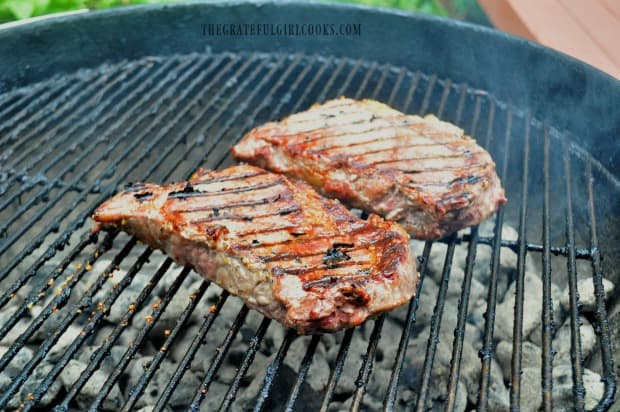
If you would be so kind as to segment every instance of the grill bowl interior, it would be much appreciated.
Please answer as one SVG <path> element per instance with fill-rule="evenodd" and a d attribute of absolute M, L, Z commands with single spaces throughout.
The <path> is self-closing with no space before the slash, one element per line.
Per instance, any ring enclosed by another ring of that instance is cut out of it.
<path fill-rule="evenodd" d="M 559 115 L 499 97 L 497 93 L 414 61 L 406 65 L 371 57 L 360 59 L 326 47 L 320 53 L 237 50 L 233 41 L 229 49 L 146 56 L 118 56 L 53 75 L 26 68 L 23 76 L 9 77 L 0 99 L 1 191 L 1 267 L 3 316 L 0 343 L 9 347 L 0 360 L 0 371 L 16 366 L 23 343 L 35 351 L 0 396 L 1 405 L 46 409 L 41 404 L 70 359 L 83 359 L 90 367 L 70 389 L 58 389 L 52 402 L 70 410 L 97 373 L 103 389 L 93 401 L 104 407 L 138 408 L 147 398 L 161 408 L 181 391 L 194 408 L 310 408 L 397 409 L 428 405 L 434 386 L 445 386 L 445 397 L 433 407 L 453 406 L 457 401 L 462 358 L 474 364 L 476 402 L 468 401 L 468 408 L 489 403 L 494 343 L 495 307 L 504 284 L 523 278 L 528 261 L 539 273 L 544 288 L 539 291 L 543 319 L 543 365 L 544 405 L 551 401 L 552 347 L 544 339 L 553 335 L 553 318 L 561 308 L 552 290 L 590 278 L 598 288 L 603 276 L 616 281 L 620 275 L 612 264 L 618 225 L 612 218 L 619 185 L 604 157 L 591 157 L 588 139 L 578 140 Z M 351 331 L 320 337 L 298 337 L 242 306 L 239 300 L 200 280 L 196 274 L 170 264 L 160 252 L 153 252 L 122 234 L 91 236 L 89 216 L 98 204 L 129 181 L 165 182 L 187 178 L 197 167 L 220 168 L 233 163 L 227 149 L 252 127 L 342 95 L 357 98 L 375 98 L 407 113 L 431 113 L 462 127 L 493 155 L 510 201 L 492 223 L 434 244 L 416 244 L 423 274 L 429 262 L 442 262 L 443 269 L 433 278 L 439 289 L 431 298 L 422 296 L 407 306 Z M 459 248 L 488 254 L 490 259 L 477 262 L 473 255 L 464 269 L 466 281 L 476 265 L 484 265 L 488 283 L 483 301 L 488 307 L 479 347 L 467 348 L 475 302 L 467 302 L 472 286 L 451 278 Z M 599 295 L 597 311 L 587 319 L 595 325 L 601 358 L 596 370 L 604 379 L 605 391 L 597 400 L 601 409 L 610 405 L 616 388 L 604 299 Z M 445 320 L 451 313 L 445 297 L 450 289 L 463 287 L 456 325 Z M 453 354 L 445 381 L 438 380 L 435 359 L 445 348 Z M 576 406 L 585 399 L 579 385 L 585 361 L 576 356 L 573 366 Z M 120 405 L 109 405 L 118 387 L 132 386 Z M 251 380 L 261 381 L 260 392 L 249 399 L 243 395 Z M 516 229 L 516 237 L 501 239 L 503 225 Z M 49 379 L 24 391 L 38 372 Z M 199 381 L 188 381 L 186 367 L 199 370 Z M 448 342 L 441 333 L 448 323 L 456 330 Z M 521 378 L 513 375 L 511 397 L 522 398 L 515 384 Z M 511 336 L 518 355 L 523 337 L 518 334 Z M 435 316 L 419 322 L 419 307 Z M 500 263 L 507 255 L 514 266 L 504 271 Z M 353 385 L 345 404 L 341 387 Z M 142 372 L 133 381 L 125 376 L 131 370 Z M 479 360 L 466 356 L 472 349 L 479 352 Z M 517 308 L 525 312 L 520 296 L 517 291 Z M 63 338 L 71 342 L 55 352 Z M 292 352 L 298 354 L 299 362 L 290 362 Z M 137 21 L 150 14 L 135 12 Z M 413 355 L 424 352 L 422 364 Z M 54 359 L 52 366 L 44 368 L 47 359 Z M 183 6 L 170 11 L 181 14 Z"/>

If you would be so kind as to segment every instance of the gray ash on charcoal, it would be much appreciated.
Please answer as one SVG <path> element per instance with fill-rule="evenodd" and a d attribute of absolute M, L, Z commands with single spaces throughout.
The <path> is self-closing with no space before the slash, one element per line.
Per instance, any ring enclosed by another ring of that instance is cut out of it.
<path fill-rule="evenodd" d="M 201 277 L 192 271 L 178 284 L 183 269 L 173 264 L 140 303 L 140 295 L 167 259 L 162 253 L 154 251 L 129 280 L 123 280 L 147 248 L 138 243 L 121 262 L 114 266 L 111 260 L 120 250 L 105 252 L 91 264 L 86 263 L 94 248 L 86 248 L 53 283 L 0 343 L 0 354 L 4 354 L 34 319 L 43 314 L 54 300 L 66 295 L 68 299 L 53 309 L 38 331 L 31 336 L 0 375 L 0 390 L 4 390 L 35 355 L 44 341 L 57 333 L 64 317 L 79 303 L 83 308 L 75 320 L 59 334 L 55 343 L 7 406 L 13 410 L 31 398 L 41 383 L 77 339 L 83 339 L 81 346 L 71 357 L 39 401 L 36 410 L 46 410 L 62 401 L 86 368 L 100 353 L 100 346 L 110 346 L 99 366 L 68 406 L 71 411 L 85 410 L 99 395 L 102 387 L 144 330 L 150 329 L 100 406 L 104 410 L 118 410 L 134 395 L 134 388 L 153 367 L 157 369 L 134 404 L 134 410 L 150 411 L 162 396 L 207 318 L 222 306 L 175 390 L 170 394 L 165 411 L 184 410 L 199 390 L 241 308 L 241 302 L 232 296 L 218 306 L 223 290 L 214 284 L 208 286 L 200 298 L 195 295 L 204 285 Z M 348 410 L 360 385 L 367 384 L 360 410 L 370 411 L 382 408 L 407 312 L 405 305 L 386 316 L 368 382 L 361 382 L 359 373 L 375 323 L 372 319 L 356 329 L 328 411 Z M 398 388 L 396 410 L 413 408 L 417 402 L 435 305 L 440 287 L 447 245 L 435 241 L 432 248 Z M 477 402 L 480 373 L 480 352 L 484 332 L 491 254 L 491 246 L 480 244 L 476 251 L 455 407 L 457 411 L 473 410 Z M 490 410 L 508 410 L 511 373 L 512 333 L 517 257 L 512 249 L 501 249 L 493 354 L 488 405 Z M 426 406 L 427 410 L 441 410 L 446 406 L 448 380 L 459 304 L 467 257 L 468 242 L 458 242 L 455 247 L 442 316 Z M 540 261 L 528 257 L 526 262 L 522 362 L 522 407 L 530 411 L 540 407 L 541 349 Z M 587 269 L 583 268 L 579 284 L 581 306 L 580 329 L 585 366 L 584 377 L 587 408 L 594 406 L 604 391 L 594 323 L 594 291 Z M 555 325 L 553 347 L 556 352 L 554 363 L 554 405 L 569 407 L 572 397 L 568 289 L 558 284 L 553 285 Z M 257 312 L 250 311 L 231 344 L 205 395 L 201 410 L 217 410 L 228 391 L 263 319 Z M 280 325 L 272 321 L 247 372 L 240 382 L 232 410 L 252 410 L 264 382 L 265 374 L 276 356 L 287 331 Z M 320 337 L 307 377 L 301 387 L 297 406 L 316 411 L 320 406 L 345 332 Z M 296 380 L 311 337 L 294 337 L 276 379 L 265 410 L 282 410 Z M 41 286 L 34 283 L 14 298 L 0 314 L 0 323 L 4 325 L 27 296 Z M 347 251 L 354 245 L 334 244 L 322 257 L 326 265 L 334 265 L 348 258 Z M 187 321 L 176 333 L 175 328 L 192 298 L 199 299 Z M 107 278 L 89 301 L 82 300 L 103 273 Z M 505 226 L 502 233 L 503 240 L 517 240 L 514 228 Z M 122 284 L 124 288 L 109 308 L 105 306 L 106 299 Z M 83 337 L 83 328 L 98 316 L 100 320 L 92 332 Z M 414 253 L 421 257 L 424 244 L 413 240 Z M 614 283 L 604 280 L 607 297 L 613 292 Z M 480 235 L 487 235 L 493 227 L 482 225 Z M 153 315 L 162 304 L 166 307 L 156 320 Z M 118 245 L 126 244 L 127 236 L 120 233 Z M 121 332 L 112 345 L 108 344 L 120 327 Z M 177 336 L 168 348 L 167 341 L 175 332 Z"/>

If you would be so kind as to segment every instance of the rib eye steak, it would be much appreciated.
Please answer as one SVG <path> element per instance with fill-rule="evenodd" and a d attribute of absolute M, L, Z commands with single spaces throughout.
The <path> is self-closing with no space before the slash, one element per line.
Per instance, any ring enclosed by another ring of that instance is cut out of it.
<path fill-rule="evenodd" d="M 412 236 L 422 239 L 435 239 L 446 236 L 467 226 L 478 224 L 493 214 L 506 199 L 490 155 L 458 127 L 442 121 L 431 115 L 423 117 L 404 114 L 381 103 L 371 100 L 358 101 L 341 97 L 292 115 L 279 122 L 271 122 L 251 130 L 231 151 L 235 158 L 273 171 L 303 178 L 323 194 L 340 199 L 346 205 L 381 215 L 387 219 L 401 223 Z"/>
<path fill-rule="evenodd" d="M 92 218 L 103 228 L 117 227 L 132 234 L 152 247 L 163 250 L 176 262 L 191 266 L 199 273 L 244 300 L 248 306 L 303 333 L 327 331 L 331 332 L 361 324 L 368 316 L 394 308 L 408 301 L 415 293 L 418 277 L 409 243 L 409 235 L 398 225 L 373 215 L 367 220 L 360 219 L 335 200 L 328 200 L 319 195 L 307 184 L 248 165 L 239 165 L 218 171 L 199 171 L 189 181 L 161 186 L 147 183 L 136 184 L 108 200 L 97 209 Z"/>

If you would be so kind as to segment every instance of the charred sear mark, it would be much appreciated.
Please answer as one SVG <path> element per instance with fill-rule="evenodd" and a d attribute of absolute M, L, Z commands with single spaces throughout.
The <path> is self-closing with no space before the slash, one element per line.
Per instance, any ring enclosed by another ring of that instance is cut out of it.
<path fill-rule="evenodd" d="M 140 201 L 144 201 L 150 199 L 153 195 L 153 193 L 149 191 L 145 192 L 137 193 L 135 193 L 133 195 L 136 199 Z"/>
<path fill-rule="evenodd" d="M 186 183 L 183 189 L 178 191 L 173 191 L 168 193 L 168 197 L 171 198 L 178 198 L 182 199 L 187 197 L 188 194 L 200 192 L 191 184 L 190 182 Z"/>
<path fill-rule="evenodd" d="M 143 189 L 147 187 L 145 183 L 139 182 L 129 182 L 124 185 L 124 190 L 129 192 L 138 191 Z"/>
<path fill-rule="evenodd" d="M 308 281 L 303 284 L 303 288 L 306 290 L 314 288 L 324 288 L 335 284 L 339 281 L 339 277 L 335 276 L 326 276 L 318 280 Z"/>
<path fill-rule="evenodd" d="M 346 252 L 340 249 L 348 249 L 354 246 L 353 244 L 341 243 L 334 243 L 331 248 L 328 249 L 323 257 L 323 262 L 328 268 L 332 269 L 336 267 L 338 263 L 352 259 Z"/>
<path fill-rule="evenodd" d="M 354 247 L 354 244 L 352 243 L 340 243 L 336 242 L 338 243 L 333 243 L 332 247 L 337 249 L 342 248 L 344 248 L 349 249 Z"/>
<path fill-rule="evenodd" d="M 459 185 L 474 184 L 480 181 L 482 179 L 478 176 L 473 175 L 469 175 L 467 176 L 461 177 L 453 179 L 450 183 L 450 185 Z"/>
<path fill-rule="evenodd" d="M 298 209 L 296 208 L 291 208 L 287 209 L 284 209 L 279 212 L 279 215 L 282 216 L 288 215 L 294 212 L 298 211 Z"/>
<path fill-rule="evenodd" d="M 349 287 L 341 289 L 342 295 L 346 301 L 352 304 L 360 306 L 367 304 L 370 300 L 370 296 L 363 290 L 359 288 L 353 283 Z"/>
<path fill-rule="evenodd" d="M 220 215 L 219 210 L 220 209 L 214 208 L 212 211 L 212 215 L 215 217 L 219 216 Z"/>

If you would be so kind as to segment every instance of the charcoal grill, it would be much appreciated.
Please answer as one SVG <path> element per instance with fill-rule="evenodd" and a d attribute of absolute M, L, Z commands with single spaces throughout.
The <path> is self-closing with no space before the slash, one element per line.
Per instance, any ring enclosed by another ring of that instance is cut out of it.
<path fill-rule="evenodd" d="M 491 250 L 486 314 L 477 367 L 477 399 L 466 407 L 488 410 L 501 255 L 515 255 L 515 308 L 509 407 L 517 411 L 523 401 L 521 375 L 524 305 L 526 260 L 538 263 L 543 287 L 538 292 L 542 309 L 542 409 L 553 410 L 554 315 L 560 305 L 552 294 L 553 282 L 568 285 L 574 409 L 585 410 L 584 365 L 579 332 L 579 277 L 592 278 L 596 294 L 596 310 L 593 316 L 604 389 L 595 410 L 606 410 L 612 405 L 617 385 L 602 276 L 618 281 L 617 202 L 620 190 L 619 129 L 620 86 L 614 79 L 558 53 L 488 30 L 431 17 L 360 7 L 307 3 L 235 3 L 140 7 L 55 18 L 0 31 L 0 146 L 3 154 L 0 169 L 0 271 L 2 313 L 0 371 L 15 370 L 0 392 L 0 409 L 67 411 L 78 409 L 77 402 L 99 376 L 90 408 L 108 408 L 107 399 L 120 387 L 125 394 L 117 410 L 138 409 L 144 396 L 153 396 L 156 411 L 163 410 L 179 390 L 190 390 L 185 406 L 191 410 L 239 410 L 238 399 L 248 385 L 248 375 L 262 384 L 250 408 L 296 410 L 377 409 L 365 396 L 378 362 L 390 365 L 391 373 L 378 382 L 383 410 L 425 409 L 433 386 L 446 386 L 445 409 L 453 411 L 457 402 L 473 272 L 481 249 Z M 493 154 L 510 202 L 499 211 L 489 234 L 476 227 L 435 243 L 427 242 L 419 259 L 423 290 L 428 260 L 438 253 L 445 259 L 436 297 L 431 300 L 417 297 L 406 307 L 336 335 L 300 337 L 252 311 L 214 285 L 196 280 L 196 275 L 122 233 L 92 234 L 90 216 L 95 207 L 129 181 L 165 182 L 186 178 L 198 167 L 219 168 L 233 163 L 227 149 L 252 127 L 342 95 L 378 99 L 408 113 L 432 113 L 463 128 Z M 202 37 L 202 23 L 305 22 L 310 18 L 319 23 L 361 23 L 360 37 Z M 439 382 L 433 373 L 456 247 L 468 247 L 447 380 Z M 315 392 L 305 381 L 325 365 L 313 362 L 321 348 L 328 351 L 329 373 L 323 391 Z M 422 306 L 434 308 L 425 345 L 412 348 L 407 344 L 425 330 L 416 325 L 416 312 Z M 71 360 L 80 357 L 88 365 L 64 388 L 54 390 Z M 337 387 L 352 377 L 356 386 L 346 405 Z M 266 366 L 253 361 L 268 341 L 275 348 Z M 188 372 L 198 362 L 203 365 L 200 382 L 187 382 Z M 304 354 L 298 364 L 289 368 L 285 358 L 294 349 Z M 503 224 L 515 226 L 518 239 L 502 239 Z M 423 365 L 412 371 L 411 353 L 425 353 Z M 164 331 L 158 325 L 173 307 L 180 307 Z M 169 371 L 159 393 L 150 389 L 164 371 Z M 139 378 L 127 388 L 127 372 L 138 369 Z M 141 353 L 148 353 L 149 363 L 140 365 L 135 359 Z M 71 333 L 70 342 L 57 352 L 58 342 Z M 24 348 L 32 348 L 32 356 L 20 361 Z M 362 348 L 362 356 L 349 356 L 354 347 Z M 406 391 L 416 394 L 414 400 L 402 397 Z M 121 313 L 110 323 L 113 311 Z"/>

